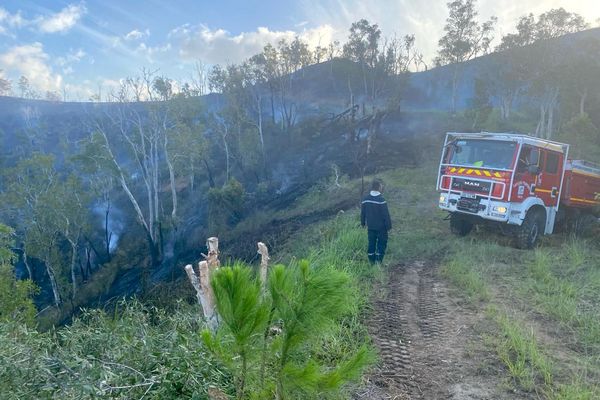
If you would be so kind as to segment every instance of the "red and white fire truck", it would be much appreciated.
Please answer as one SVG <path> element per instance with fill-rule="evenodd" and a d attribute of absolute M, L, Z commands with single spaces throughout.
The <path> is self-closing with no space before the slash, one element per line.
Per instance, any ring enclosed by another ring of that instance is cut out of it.
<path fill-rule="evenodd" d="M 567 159 L 570 145 L 520 134 L 483 132 L 479 133 L 447 133 L 441 157 L 437 187 L 440 192 L 439 207 L 449 212 L 451 231 L 459 235 L 467 235 L 475 225 L 490 225 L 498 227 L 505 234 L 514 236 L 518 248 L 533 248 L 541 234 L 552 234 L 559 225 L 581 231 L 597 223 L 600 215 L 600 166 L 584 161 Z"/>

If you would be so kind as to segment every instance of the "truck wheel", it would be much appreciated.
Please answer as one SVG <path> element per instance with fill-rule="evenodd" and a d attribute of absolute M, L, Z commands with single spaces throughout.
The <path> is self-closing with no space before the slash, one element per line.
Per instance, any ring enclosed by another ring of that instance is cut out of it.
<path fill-rule="evenodd" d="M 469 221 L 465 218 L 459 215 L 455 214 L 450 214 L 450 229 L 453 234 L 460 236 L 466 236 L 472 231 L 473 227 L 473 223 Z"/>
<path fill-rule="evenodd" d="M 531 249 L 535 246 L 540 235 L 542 235 L 544 230 L 544 220 L 542 214 L 538 211 L 533 210 L 528 212 L 521 226 L 517 229 L 516 236 L 516 246 L 521 249 Z"/>

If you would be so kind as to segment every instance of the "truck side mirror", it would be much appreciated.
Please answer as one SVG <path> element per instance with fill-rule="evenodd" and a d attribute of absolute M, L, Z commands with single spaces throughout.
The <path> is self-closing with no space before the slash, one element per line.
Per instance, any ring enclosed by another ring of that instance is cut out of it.
<path fill-rule="evenodd" d="M 529 165 L 528 168 L 528 172 L 533 175 L 537 175 L 540 174 L 541 170 L 541 168 L 537 165 Z"/>

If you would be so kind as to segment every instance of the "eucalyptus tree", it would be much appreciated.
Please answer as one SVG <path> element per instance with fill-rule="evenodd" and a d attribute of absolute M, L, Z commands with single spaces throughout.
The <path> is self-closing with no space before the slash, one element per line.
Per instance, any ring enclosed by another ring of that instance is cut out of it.
<path fill-rule="evenodd" d="M 43 262 L 52 290 L 55 306 L 60 307 L 65 293 L 70 293 L 73 297 L 77 295 L 78 286 L 76 270 L 78 250 L 82 232 L 87 223 L 88 198 L 82 189 L 78 178 L 73 175 L 67 176 L 62 175 L 55 169 L 53 155 L 35 154 L 30 158 L 20 160 L 15 167 L 3 171 L 6 184 L 3 200 L 11 204 L 12 208 L 9 212 L 23 243 L 23 257 L 26 263 L 28 258 L 36 258 Z M 64 241 L 70 244 L 70 255 L 62 249 Z M 68 289 L 69 274 L 71 283 Z M 34 277 L 31 270 L 30 277 Z"/>
<path fill-rule="evenodd" d="M 557 8 L 541 14 L 536 18 L 531 14 L 521 17 L 516 26 L 517 31 L 504 36 L 496 50 L 504 52 L 508 63 L 512 67 L 507 76 L 507 86 L 515 87 L 512 96 L 517 91 L 526 91 L 529 98 L 533 99 L 539 108 L 539 117 L 535 132 L 536 136 L 551 138 L 555 130 L 555 112 L 558 107 L 561 90 L 561 85 L 564 81 L 564 72 L 568 64 L 572 64 L 574 60 L 564 60 L 564 51 L 574 54 L 570 51 L 575 47 L 572 43 L 568 44 L 549 40 L 566 34 L 581 31 L 589 26 L 581 16 L 575 13 L 571 13 L 562 8 Z M 582 91 L 583 104 L 586 97 L 585 90 Z M 580 58 L 581 53 L 575 57 Z"/>
<path fill-rule="evenodd" d="M 438 54 L 435 60 L 436 65 L 453 65 L 452 88 L 452 113 L 456 112 L 456 108 L 458 85 L 462 71 L 463 63 L 489 51 L 497 18 L 493 17 L 487 21 L 480 24 L 477 20 L 478 13 L 475 9 L 475 0 L 456 0 L 451 2 L 447 3 L 449 14 L 444 28 L 445 34 L 438 42 L 439 47 Z"/>
<path fill-rule="evenodd" d="M 31 280 L 17 280 L 14 271 L 14 264 L 17 258 L 13 251 L 15 244 L 14 230 L 6 225 L 0 224 L 0 321 L 3 322 L 13 321 L 24 322 L 28 324 L 33 324 L 36 310 L 31 297 L 37 292 L 37 289 Z"/>
<path fill-rule="evenodd" d="M 381 31 L 377 24 L 371 24 L 365 18 L 351 24 L 348 40 L 343 47 L 343 57 L 359 63 L 361 67 L 365 96 L 370 96 L 373 100 L 375 89 L 375 68 L 379 58 Z M 371 86 L 369 89 L 368 80 L 369 71 L 371 76 Z"/>
<path fill-rule="evenodd" d="M 278 42 L 276 47 L 271 44 L 267 44 L 261 53 L 257 54 L 249 60 L 264 81 L 269 90 L 270 96 L 272 123 L 276 123 L 276 101 L 278 99 L 281 129 L 288 134 L 297 121 L 297 106 L 294 100 L 298 97 L 300 88 L 294 84 L 297 79 L 296 72 L 313 63 L 313 53 L 305 42 L 296 36 L 291 42 L 283 39 Z"/>
<path fill-rule="evenodd" d="M 218 91 L 223 94 L 224 102 L 219 111 L 212 114 L 211 119 L 212 130 L 219 134 L 225 154 L 226 167 L 224 185 L 228 183 L 231 176 L 232 162 L 235 161 L 240 170 L 245 171 L 249 166 L 258 177 L 257 168 L 265 163 L 264 130 L 263 131 L 262 107 L 265 78 L 261 66 L 256 64 L 256 59 L 237 65 L 229 65 L 225 67 L 216 66 L 212 69 L 209 80 L 212 89 Z"/>
<path fill-rule="evenodd" d="M 162 261 L 163 253 L 162 231 L 165 220 L 171 229 L 176 230 L 179 222 L 177 181 L 179 174 L 175 167 L 183 165 L 175 159 L 190 158 L 190 152 L 198 151 L 201 147 L 197 146 L 185 147 L 185 141 L 178 137 L 185 124 L 189 130 L 182 135 L 202 135 L 198 128 L 197 108 L 189 111 L 196 114 L 184 120 L 182 112 L 177 110 L 182 104 L 176 100 L 181 97 L 176 91 L 174 82 L 151 71 L 143 70 L 141 76 L 124 80 L 119 89 L 113 96 L 115 104 L 106 108 L 101 118 L 93 118 L 91 129 L 101 140 L 102 157 L 109 160 L 114 178 L 125 193 L 145 234 L 150 251 L 152 265 L 157 265 Z M 165 179 L 168 183 L 170 194 L 170 203 L 161 197 L 162 186 Z M 139 185 L 144 189 L 141 193 L 137 190 Z"/>
<path fill-rule="evenodd" d="M 101 134 L 95 133 L 84 139 L 80 143 L 80 152 L 72 157 L 72 161 L 74 165 L 86 178 L 87 183 L 85 189 L 91 193 L 95 200 L 94 204 L 92 204 L 92 209 L 101 209 L 103 216 L 103 253 L 98 252 L 91 238 L 86 237 L 87 244 L 97 256 L 103 261 L 109 262 L 111 258 L 111 250 L 113 234 L 110 227 L 111 212 L 113 205 L 113 191 L 116 185 L 115 177 L 116 173 L 114 165 L 112 161 L 104 150 L 104 139 Z M 86 249 L 86 253 L 89 258 L 89 249 Z"/>

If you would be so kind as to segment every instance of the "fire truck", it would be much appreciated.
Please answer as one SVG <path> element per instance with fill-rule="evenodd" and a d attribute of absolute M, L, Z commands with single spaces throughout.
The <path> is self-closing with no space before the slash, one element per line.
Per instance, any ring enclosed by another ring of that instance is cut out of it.
<path fill-rule="evenodd" d="M 450 228 L 453 233 L 463 236 L 469 234 L 475 225 L 488 225 L 499 229 L 502 233 L 514 237 L 516 246 L 525 249 L 533 248 L 542 234 L 548 235 L 563 227 L 579 232 L 587 231 L 596 224 L 600 215 L 600 166 L 581 160 L 568 160 L 569 145 L 522 134 L 481 132 L 483 133 L 447 133 L 441 157 L 437 185 L 440 194 L 438 207 L 449 212 Z"/>

